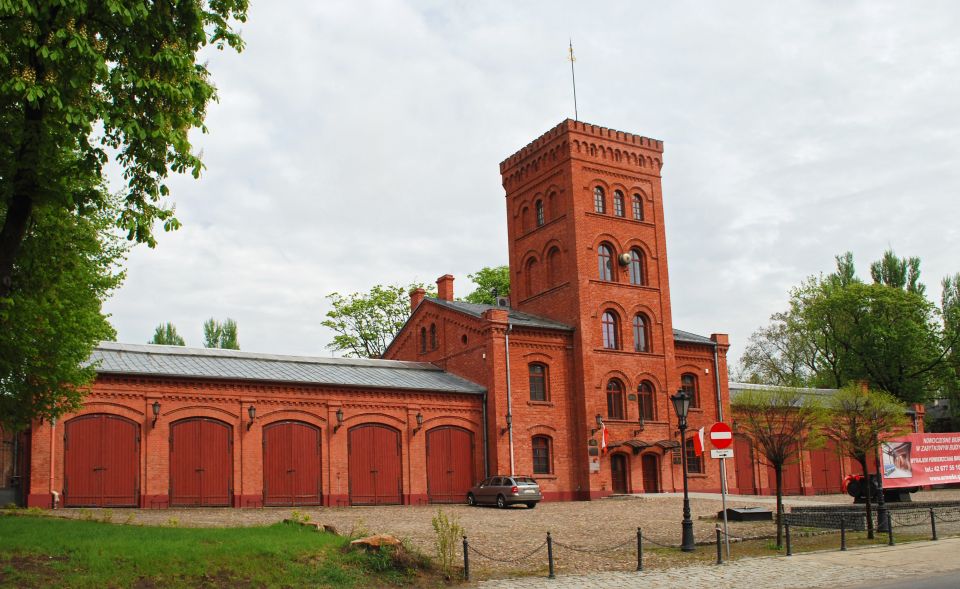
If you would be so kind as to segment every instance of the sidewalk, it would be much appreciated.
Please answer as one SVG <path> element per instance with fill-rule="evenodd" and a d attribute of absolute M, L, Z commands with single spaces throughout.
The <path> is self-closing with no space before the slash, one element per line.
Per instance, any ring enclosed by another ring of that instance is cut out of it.
<path fill-rule="evenodd" d="M 720 566 L 699 566 L 635 573 L 616 572 L 566 576 L 551 579 L 536 577 L 484 581 L 479 583 L 480 587 L 575 589 L 665 589 L 699 587 L 714 589 L 798 589 L 852 587 L 872 581 L 901 579 L 928 574 L 960 571 L 960 537 L 930 542 L 916 542 L 890 547 L 885 546 L 853 549 L 846 552 L 835 551 L 800 554 L 790 557 L 782 556 L 744 559 Z"/>

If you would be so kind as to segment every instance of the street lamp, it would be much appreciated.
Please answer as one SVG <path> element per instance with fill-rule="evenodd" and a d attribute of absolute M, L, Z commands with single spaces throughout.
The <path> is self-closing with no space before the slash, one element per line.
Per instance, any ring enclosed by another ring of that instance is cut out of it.
<path fill-rule="evenodd" d="M 694 534 L 689 501 L 686 446 L 685 432 L 687 428 L 687 416 L 691 401 L 691 397 L 681 388 L 674 396 L 670 397 L 678 419 L 678 426 L 681 438 L 681 450 L 683 477 L 683 488 L 684 492 L 683 505 L 682 535 L 681 550 L 685 552 L 691 552 L 695 550 Z"/>

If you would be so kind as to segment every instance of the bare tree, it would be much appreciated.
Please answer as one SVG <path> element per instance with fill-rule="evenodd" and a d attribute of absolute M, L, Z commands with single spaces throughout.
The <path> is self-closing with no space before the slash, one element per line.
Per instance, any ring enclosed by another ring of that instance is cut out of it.
<path fill-rule="evenodd" d="M 818 428 L 823 419 L 822 404 L 817 396 L 804 393 L 797 389 L 779 388 L 768 390 L 747 390 L 738 394 L 732 402 L 733 411 L 736 416 L 735 425 L 738 432 L 747 436 L 767 464 L 774 469 L 775 474 L 777 513 L 777 549 L 782 546 L 783 505 L 783 469 L 785 465 L 797 461 L 802 448 L 815 446 L 819 443 Z"/>

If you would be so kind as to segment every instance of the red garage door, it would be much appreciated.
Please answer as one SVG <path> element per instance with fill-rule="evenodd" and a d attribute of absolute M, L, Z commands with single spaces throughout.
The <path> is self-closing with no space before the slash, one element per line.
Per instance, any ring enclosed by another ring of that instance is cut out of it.
<path fill-rule="evenodd" d="M 836 451 L 835 444 L 830 440 L 824 448 L 810 451 L 812 479 L 815 494 L 842 493 L 842 479 L 840 459 Z"/>
<path fill-rule="evenodd" d="M 132 421 L 115 415 L 93 414 L 71 419 L 65 423 L 64 505 L 69 507 L 96 506 L 134 507 L 138 505 L 139 485 L 139 425 Z"/>
<path fill-rule="evenodd" d="M 474 461 L 473 436 L 471 432 L 457 427 L 440 427 L 428 431 L 426 439 L 428 499 L 434 503 L 461 503 L 465 501 L 466 495 L 473 483 L 473 467 Z"/>
<path fill-rule="evenodd" d="M 173 423 L 171 428 L 170 441 L 170 505 L 175 506 L 230 506 L 232 493 L 232 430 L 229 425 L 209 418 L 193 418 Z"/>
<path fill-rule="evenodd" d="M 736 471 L 737 483 L 737 489 L 740 494 L 756 494 L 754 462 L 752 445 L 749 439 L 741 435 L 736 435 L 734 442 L 734 462 Z"/>
<path fill-rule="evenodd" d="M 367 424 L 358 426 L 350 430 L 348 440 L 350 501 L 354 505 L 384 505 L 401 503 L 401 479 L 400 436 L 398 431 L 383 425 Z"/>
<path fill-rule="evenodd" d="M 320 505 L 321 501 L 321 444 L 320 429 L 302 422 L 284 421 L 271 424 L 265 427 L 263 445 L 264 499 L 265 505 L 278 506 Z"/>

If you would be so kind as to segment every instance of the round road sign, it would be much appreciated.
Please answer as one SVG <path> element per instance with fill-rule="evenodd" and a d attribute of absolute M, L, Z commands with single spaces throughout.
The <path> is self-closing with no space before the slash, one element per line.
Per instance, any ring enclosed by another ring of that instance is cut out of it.
<path fill-rule="evenodd" d="M 717 422 L 710 427 L 710 438 L 711 442 L 715 448 L 722 449 L 728 448 L 732 443 L 733 439 L 732 430 L 730 426 L 722 422 Z"/>

